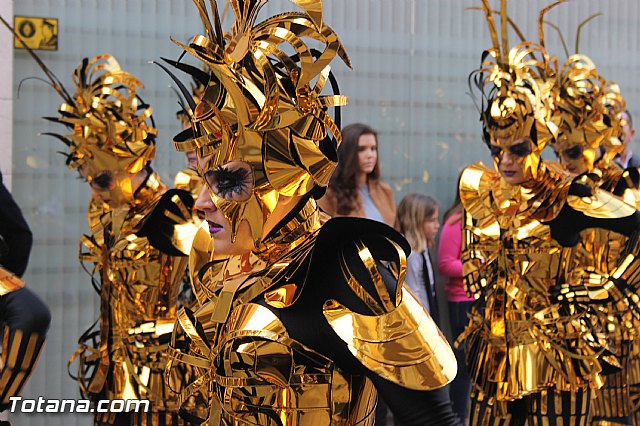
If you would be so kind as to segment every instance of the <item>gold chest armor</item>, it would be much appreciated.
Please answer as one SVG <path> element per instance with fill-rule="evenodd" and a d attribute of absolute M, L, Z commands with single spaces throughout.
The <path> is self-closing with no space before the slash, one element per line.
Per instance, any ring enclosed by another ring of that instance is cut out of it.
<path fill-rule="evenodd" d="M 527 213 L 527 199 L 510 210 L 509 201 L 501 200 L 496 191 L 490 196 L 492 186 L 495 182 L 495 172 L 473 165 L 461 186 L 461 193 L 466 210 L 463 255 L 464 274 L 469 290 L 484 302 L 484 310 L 472 309 L 470 323 L 460 339 L 467 338 L 467 359 L 474 382 L 486 395 L 495 395 L 498 400 L 513 400 L 555 385 L 560 389 L 573 389 L 591 384 L 596 387 L 601 384 L 597 356 L 599 348 L 592 338 L 588 312 L 564 312 L 559 304 L 553 304 L 549 297 L 549 288 L 558 282 L 558 276 L 569 276 L 573 254 L 571 248 L 562 248 L 551 236 L 549 227 Z M 503 210 L 496 219 L 494 201 Z M 558 197 L 562 187 L 558 185 L 554 197 Z"/>
<path fill-rule="evenodd" d="M 214 366 L 210 371 L 213 388 L 209 390 L 217 395 L 215 402 L 220 405 L 220 410 L 211 407 L 219 416 L 220 424 L 293 425 L 330 424 L 335 425 L 372 425 L 377 392 L 370 380 L 365 377 L 346 374 L 338 369 L 333 362 L 315 351 L 290 338 L 282 322 L 267 308 L 257 304 L 249 303 L 237 306 L 232 312 L 215 349 Z M 219 424 L 214 420 L 212 424 Z"/>

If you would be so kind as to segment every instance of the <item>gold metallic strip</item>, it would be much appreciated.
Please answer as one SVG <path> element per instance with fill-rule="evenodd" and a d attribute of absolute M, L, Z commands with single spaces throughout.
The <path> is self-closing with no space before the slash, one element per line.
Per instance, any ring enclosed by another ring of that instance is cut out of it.
<path fill-rule="evenodd" d="M 348 104 L 348 100 L 347 96 L 341 95 L 335 95 L 331 96 L 324 96 L 319 99 L 320 104 L 324 107 L 344 106 Z"/>
<path fill-rule="evenodd" d="M 219 294 L 216 303 L 214 311 L 211 317 L 211 321 L 220 324 L 224 324 L 228 317 L 237 291 L 244 282 L 244 280 L 237 279 L 239 280 L 228 281 L 224 284 L 222 289 Z"/>
<path fill-rule="evenodd" d="M 198 147 L 195 143 L 193 139 L 188 139 L 190 140 L 183 141 L 177 142 L 179 141 L 173 141 L 173 145 L 176 150 L 180 152 L 191 151 L 196 150 Z"/>
<path fill-rule="evenodd" d="M 0 389 L 4 389 L 8 386 L 9 380 L 12 374 L 12 369 L 6 366 L 4 366 L 3 370 L 2 375 L 0 378 Z M 8 392 L 6 395 L 10 395 Z"/>
<path fill-rule="evenodd" d="M 357 297 L 363 301 L 376 315 L 381 315 L 385 313 L 384 308 L 378 304 L 378 303 L 356 279 L 350 270 L 344 258 L 344 252 L 339 260 L 340 267 L 349 287 L 353 290 Z"/>
<path fill-rule="evenodd" d="M 38 333 L 34 333 L 30 335 L 26 350 L 25 351 L 23 360 L 20 368 L 23 370 L 27 370 L 34 362 L 35 355 L 36 357 L 38 353 L 36 350 L 36 347 L 41 337 Z"/>
<path fill-rule="evenodd" d="M 196 328 L 187 314 L 185 309 L 181 309 L 177 315 L 177 319 L 180 325 L 184 331 L 188 336 L 194 343 L 202 353 L 206 357 L 210 357 L 211 353 L 210 349 L 205 339 L 201 338 Z"/>
<path fill-rule="evenodd" d="M 210 359 L 177 351 L 176 349 L 171 355 L 174 360 L 196 367 L 207 369 L 211 367 L 211 363 Z"/>
<path fill-rule="evenodd" d="M 24 379 L 26 373 L 22 371 L 18 371 L 15 375 L 8 392 L 6 395 L 9 396 L 15 396 L 17 393 L 19 389 L 21 383 Z"/>
<path fill-rule="evenodd" d="M 387 240 L 395 249 L 398 255 L 398 272 L 396 290 L 395 298 L 396 300 L 396 307 L 400 304 L 402 296 L 402 288 L 403 286 L 407 268 L 406 267 L 407 262 L 406 259 L 406 255 L 403 249 L 396 242 L 392 240 L 387 238 Z"/>
<path fill-rule="evenodd" d="M 11 342 L 11 347 L 9 351 L 9 355 L 8 359 L 7 364 L 4 368 L 14 368 L 17 364 L 17 358 L 22 341 L 23 337 L 23 331 L 19 329 L 15 329 L 13 334 L 13 338 Z"/>
<path fill-rule="evenodd" d="M 372 280 L 377 293 L 387 313 L 395 309 L 395 305 L 391 300 L 387 289 L 375 263 L 375 261 L 369 249 L 361 242 L 356 242 L 356 246 L 358 250 L 358 254 L 367 269 Z"/>

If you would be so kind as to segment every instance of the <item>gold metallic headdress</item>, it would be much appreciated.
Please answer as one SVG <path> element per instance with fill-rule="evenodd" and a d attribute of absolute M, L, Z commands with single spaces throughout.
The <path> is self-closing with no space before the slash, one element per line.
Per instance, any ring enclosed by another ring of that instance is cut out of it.
<path fill-rule="evenodd" d="M 129 73 L 122 70 L 115 58 L 107 54 L 99 55 L 91 59 L 84 58 L 72 74 L 76 91 L 72 97 L 57 77 L 4 19 L 0 16 L 0 20 L 23 45 L 44 72 L 51 86 L 65 101 L 58 109 L 62 117 L 55 118 L 47 117 L 48 120 L 64 124 L 73 129 L 73 133 L 68 135 L 45 133 L 59 139 L 66 144 L 69 149 L 67 160 L 69 167 L 75 168 L 97 161 L 99 156 L 108 155 L 114 157 L 124 170 L 132 174 L 139 172 L 154 158 L 156 130 L 152 115 L 152 108 L 143 102 L 137 93 L 137 87 L 144 87 L 138 79 Z"/>
<path fill-rule="evenodd" d="M 303 11 L 279 14 L 255 24 L 258 13 L 268 0 L 229 0 L 236 19 L 230 33 L 223 33 L 215 0 L 211 1 L 211 20 L 204 0 L 194 0 L 207 33 L 195 37 L 186 45 L 178 43 L 186 51 L 202 61 L 210 71 L 210 79 L 200 102 L 196 104 L 181 84 L 193 125 L 193 134 L 178 135 L 173 142 L 178 151 L 197 150 L 199 157 L 210 156 L 207 169 L 213 169 L 236 160 L 250 164 L 254 179 L 254 189 L 250 199 L 241 202 L 226 200 L 211 190 L 212 199 L 232 225 L 234 237 L 241 220 L 249 221 L 256 247 L 260 242 L 263 223 L 274 209 L 279 195 L 292 196 L 309 194 L 316 187 L 325 188 L 337 162 L 337 148 L 341 141 L 339 127 L 328 114 L 327 108 L 346 105 L 347 97 L 339 95 L 321 96 L 326 83 L 330 80 L 335 94 L 338 90 L 329 65 L 337 55 L 350 67 L 350 61 L 335 32 L 323 22 L 321 1 L 291 0 Z M 305 40 L 324 45 L 322 52 L 312 49 Z M 189 72 L 191 67 L 175 62 L 177 67 Z"/>
<path fill-rule="evenodd" d="M 541 44 L 524 40 L 522 34 L 507 16 L 506 0 L 502 0 L 499 13 L 501 22 L 500 38 L 493 17 L 494 12 L 490 7 L 487 0 L 482 2 L 492 41 L 494 46 L 483 53 L 481 68 L 470 74 L 470 83 L 473 81 L 481 93 L 482 100 L 480 110 L 486 144 L 492 142 L 500 146 L 507 146 L 519 139 L 530 137 L 536 146 L 534 151 L 541 152 L 547 143 L 555 138 L 556 128 L 550 121 L 551 106 L 548 99 L 550 85 L 555 75 L 552 66 L 552 62 L 544 47 L 544 35 L 540 34 Z M 508 24 L 513 26 L 523 42 L 510 49 L 508 45 Z M 540 12 L 540 23 L 545 13 L 559 2 Z"/>
<path fill-rule="evenodd" d="M 73 97 L 68 97 L 58 110 L 63 117 L 50 119 L 73 128 L 73 133 L 65 136 L 53 134 L 63 141 L 69 148 L 68 165 L 75 168 L 97 161 L 99 156 L 108 155 L 114 157 L 128 173 L 134 174 L 140 171 L 154 158 L 156 130 L 152 122 L 148 123 L 153 110 L 139 98 L 136 92 L 138 87 L 143 87 L 142 83 L 129 73 L 122 70 L 116 60 L 106 53 L 90 59 L 84 58 L 73 73 L 73 81 L 76 87 L 76 91 Z"/>
<path fill-rule="evenodd" d="M 116 60 L 106 53 L 90 59 L 84 58 L 74 72 L 72 78 L 77 91 L 71 96 L 57 77 L 4 19 L 0 15 L 0 22 L 10 30 L 42 69 L 52 87 L 65 101 L 58 109 L 61 117 L 46 117 L 51 121 L 61 123 L 73 130 L 72 134 L 43 133 L 60 139 L 68 148 L 67 165 L 72 168 L 78 168 L 103 201 L 114 207 L 134 203 L 134 186 L 132 178 L 144 169 L 154 157 L 156 130 L 153 120 L 151 107 L 143 102 L 137 94 L 137 87 L 144 87 L 134 76 L 122 70 Z"/>
<path fill-rule="evenodd" d="M 78 168 L 94 190 L 98 192 L 102 201 L 109 204 L 113 207 L 134 204 L 134 185 L 132 178 L 144 169 L 155 156 L 155 145 L 156 129 L 153 120 L 151 107 L 143 102 L 137 94 L 137 88 L 144 86 L 132 75 L 122 70 L 116 60 L 107 53 L 90 59 L 84 58 L 73 73 L 73 81 L 77 90 L 72 97 L 57 83 L 57 79 L 52 79 L 52 85 L 65 101 L 58 109 L 61 117 L 47 118 L 52 121 L 64 124 L 74 131 L 70 134 L 43 133 L 56 137 L 67 145 L 69 152 L 67 156 L 67 165 L 72 168 Z M 40 60 L 36 59 L 48 76 L 53 75 Z"/>
<path fill-rule="evenodd" d="M 553 89 L 555 106 L 552 120 L 559 128 L 557 144 L 553 148 L 557 151 L 566 151 L 575 146 L 581 147 L 582 155 L 577 161 L 586 161 L 589 171 L 593 168 L 597 155 L 598 148 L 602 146 L 609 149 L 608 156 L 614 157 L 620 145 L 617 137 L 621 129 L 621 122 L 620 113 L 624 111 L 625 103 L 616 84 L 612 82 L 608 82 L 599 74 L 593 61 L 588 57 L 579 53 L 580 32 L 583 26 L 599 14 L 591 16 L 579 25 L 576 40 L 576 53 L 568 57 L 561 69 Z M 558 31 L 566 52 L 566 44 L 558 27 L 551 25 Z"/>

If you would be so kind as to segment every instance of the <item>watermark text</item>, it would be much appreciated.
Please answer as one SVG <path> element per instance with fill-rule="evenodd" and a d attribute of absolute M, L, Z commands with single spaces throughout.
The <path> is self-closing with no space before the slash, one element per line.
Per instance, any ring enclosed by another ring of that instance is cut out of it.
<path fill-rule="evenodd" d="M 96 412 L 101 413 L 148 412 L 150 407 L 150 400 L 145 400 L 128 399 L 100 400 L 93 404 L 91 400 L 82 399 L 78 400 L 72 399 L 46 399 L 41 396 L 37 399 L 25 399 L 15 396 L 9 398 L 11 403 L 10 410 L 11 413 L 19 412 L 24 413 L 92 413 Z"/>

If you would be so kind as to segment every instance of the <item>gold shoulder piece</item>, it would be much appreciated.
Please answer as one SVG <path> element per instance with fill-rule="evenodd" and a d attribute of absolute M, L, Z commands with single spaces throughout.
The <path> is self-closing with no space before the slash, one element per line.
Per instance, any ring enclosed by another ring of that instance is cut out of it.
<path fill-rule="evenodd" d="M 394 310 L 388 313 L 374 316 L 364 315 L 354 312 L 334 300 L 326 301 L 323 310 L 325 317 L 334 331 L 348 346 L 353 355 L 366 367 L 386 379 L 407 388 L 418 390 L 434 390 L 447 384 L 456 376 L 457 366 L 455 357 L 447 341 L 424 308 L 407 289 L 402 289 L 402 301 Z"/>
<path fill-rule="evenodd" d="M 466 167 L 461 176 L 459 189 L 461 201 L 465 210 L 476 219 L 483 218 L 491 211 L 487 195 L 488 195 L 491 187 L 491 183 L 497 178 L 496 173 L 481 163 L 476 163 Z"/>
<path fill-rule="evenodd" d="M 588 216 L 593 218 L 612 219 L 628 217 L 634 214 L 636 209 L 615 196 L 603 190 L 596 189 L 591 197 L 581 197 L 574 195 L 567 196 L 567 202 L 571 208 Z"/>

